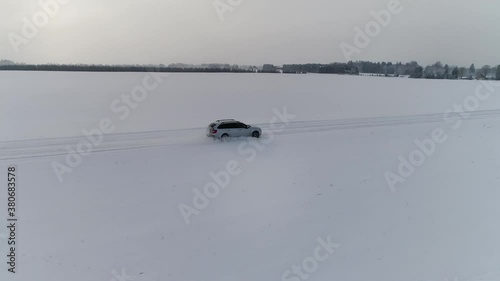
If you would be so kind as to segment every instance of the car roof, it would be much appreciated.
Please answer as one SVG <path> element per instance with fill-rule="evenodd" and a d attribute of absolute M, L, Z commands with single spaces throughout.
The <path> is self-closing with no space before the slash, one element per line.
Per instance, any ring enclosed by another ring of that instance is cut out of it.
<path fill-rule="evenodd" d="M 217 123 L 230 122 L 237 122 L 236 120 L 232 119 L 219 119 L 221 120 L 217 120 L 213 123 Z"/>

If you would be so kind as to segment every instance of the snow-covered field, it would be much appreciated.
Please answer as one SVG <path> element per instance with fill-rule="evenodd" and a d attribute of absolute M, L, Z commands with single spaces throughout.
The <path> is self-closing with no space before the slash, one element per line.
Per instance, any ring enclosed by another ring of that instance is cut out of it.
<path fill-rule="evenodd" d="M 150 76 L 146 73 L 60 73 L 0 72 L 1 117 L 0 154 L 2 180 L 0 214 L 6 219 L 6 173 L 8 165 L 18 165 L 17 279 L 7 272 L 5 226 L 0 227 L 0 280 L 42 281 L 107 281 L 114 280 L 161 281 L 374 280 L 436 281 L 453 280 L 500 280 L 500 82 L 484 85 L 477 81 L 438 81 L 326 75 L 186 74 Z M 205 138 L 205 127 L 213 120 L 227 117 L 262 126 L 265 133 L 259 143 L 246 139 L 219 142 Z M 103 127 L 112 129 L 100 139 L 98 134 L 90 134 L 97 143 L 89 154 L 67 154 L 84 142 L 91 143 L 81 131 L 95 132 Z M 401 160 L 422 155 L 412 173 L 398 173 Z M 123 102 L 140 85 L 146 89 L 143 100 Z M 396 183 L 394 193 L 386 179 L 388 172 L 405 181 Z M 58 178 L 54 162 L 71 170 Z M 455 107 L 465 103 L 467 116 Z M 68 156 L 74 156 L 74 166 L 68 166 Z"/>

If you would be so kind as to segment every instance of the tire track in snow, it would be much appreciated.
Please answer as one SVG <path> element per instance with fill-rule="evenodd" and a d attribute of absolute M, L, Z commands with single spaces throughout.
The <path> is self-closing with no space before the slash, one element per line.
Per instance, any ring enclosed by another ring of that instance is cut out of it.
<path fill-rule="evenodd" d="M 101 144 L 93 147 L 92 153 L 139 149 L 176 145 L 208 145 L 217 142 L 204 136 L 206 127 L 198 128 L 133 133 L 111 134 L 105 135 Z M 288 123 L 284 130 L 275 135 L 294 134 L 363 128 L 406 125 L 439 122 L 444 122 L 443 113 L 429 114 L 402 116 L 345 119 L 310 121 L 297 121 Z M 77 137 L 44 139 L 4 142 L 0 142 L 0 160 L 7 160 L 62 156 L 67 154 L 66 146 L 74 147 L 79 141 L 86 140 L 85 136 Z M 493 118 L 500 118 L 500 110 L 468 112 L 470 117 L 466 119 Z M 254 124 L 264 129 L 264 137 L 266 130 L 270 130 L 269 124 Z"/>

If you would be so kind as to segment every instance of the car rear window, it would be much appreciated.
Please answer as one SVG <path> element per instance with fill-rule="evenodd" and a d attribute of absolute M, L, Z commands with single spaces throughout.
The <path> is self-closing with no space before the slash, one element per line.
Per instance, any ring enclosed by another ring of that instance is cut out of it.
<path fill-rule="evenodd" d="M 215 123 L 211 123 L 209 126 L 209 127 L 214 128 L 214 127 L 216 124 Z"/>

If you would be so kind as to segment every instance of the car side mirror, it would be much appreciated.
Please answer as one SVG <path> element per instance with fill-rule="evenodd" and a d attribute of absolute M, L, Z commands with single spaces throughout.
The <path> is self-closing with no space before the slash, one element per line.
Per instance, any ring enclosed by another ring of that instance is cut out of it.
<path fill-rule="evenodd" d="M 247 125 L 247 129 L 251 128 L 251 126 L 249 125 Z"/>

